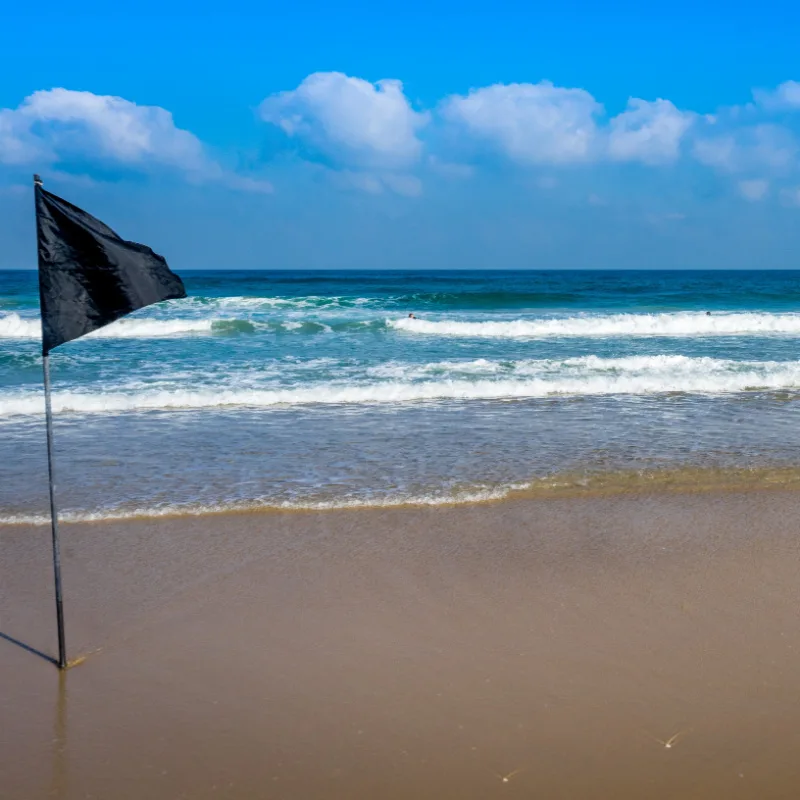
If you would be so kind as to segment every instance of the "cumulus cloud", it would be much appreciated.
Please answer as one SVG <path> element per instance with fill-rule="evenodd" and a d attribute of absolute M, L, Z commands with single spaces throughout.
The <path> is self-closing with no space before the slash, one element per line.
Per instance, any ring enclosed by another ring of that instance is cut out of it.
<path fill-rule="evenodd" d="M 91 151 L 102 157 L 127 164 L 156 163 L 173 166 L 189 171 L 202 171 L 208 169 L 209 164 L 200 141 L 191 133 L 176 126 L 171 113 L 162 108 L 154 106 L 141 106 L 119 97 L 96 95 L 90 92 L 55 89 L 48 91 L 37 91 L 26 99 L 16 113 L 30 122 L 32 131 L 38 128 L 56 152 Z"/>
<path fill-rule="evenodd" d="M 758 201 L 763 199 L 766 195 L 769 189 L 769 182 L 762 179 L 739 180 L 738 187 L 739 193 L 746 199 L 752 201 Z"/>
<path fill-rule="evenodd" d="M 546 81 L 536 84 L 497 85 L 473 90 L 466 96 L 452 96 L 443 103 L 441 113 L 446 120 L 460 126 L 474 137 L 485 140 L 514 161 L 533 164 L 562 164 L 609 158 L 620 161 L 641 161 L 650 165 L 672 161 L 678 157 L 681 140 L 692 124 L 695 115 L 681 111 L 668 100 L 658 99 L 653 102 L 632 98 L 626 110 L 612 119 L 606 128 L 599 120 L 604 108 L 584 89 L 558 87 Z"/>
<path fill-rule="evenodd" d="M 730 130 L 724 134 L 714 135 L 701 134 L 694 143 L 693 154 L 696 159 L 706 165 L 730 172 L 736 172 L 766 169 L 776 172 L 786 171 L 797 165 L 798 143 L 792 131 L 782 126 L 769 123 L 763 123 Z"/>
<path fill-rule="evenodd" d="M 696 159 L 705 165 L 724 169 L 731 169 L 738 159 L 739 147 L 733 135 L 723 135 L 700 138 L 695 141 L 693 148 L 693 154 Z"/>
<path fill-rule="evenodd" d="M 16 109 L 3 109 L 0 113 L 0 159 L 5 163 L 25 163 L 37 159 L 59 161 L 71 155 L 89 155 L 96 159 L 105 159 L 132 165 L 151 163 L 165 164 L 191 171 L 202 171 L 210 166 L 200 141 L 192 134 L 175 126 L 171 113 L 160 107 L 138 105 L 122 98 L 57 88 L 33 93 Z"/>
<path fill-rule="evenodd" d="M 428 121 L 428 115 L 414 111 L 404 93 L 402 83 L 397 80 L 382 80 L 374 83 L 338 72 L 321 72 L 310 75 L 294 90 L 279 93 L 265 99 L 259 107 L 260 116 L 265 121 L 278 126 L 288 136 L 297 140 L 309 151 L 329 161 L 332 165 L 349 169 L 378 170 L 398 170 L 410 167 L 421 157 L 422 145 L 416 134 Z"/>
<path fill-rule="evenodd" d="M 56 88 L 51 90 L 34 92 L 15 109 L 0 109 L 0 163 L 16 165 L 27 164 L 53 164 L 74 161 L 110 163 L 138 169 L 165 167 L 177 170 L 196 180 L 220 180 L 250 191 L 264 191 L 270 187 L 264 182 L 228 175 L 219 164 L 208 156 L 201 141 L 189 131 L 177 127 L 170 112 L 160 107 L 139 105 L 121 97 L 98 95 L 89 92 Z"/>
<path fill-rule="evenodd" d="M 612 159 L 627 161 L 640 161 L 650 165 L 673 161 L 679 157 L 681 140 L 693 123 L 695 114 L 681 111 L 670 101 L 661 99 L 650 102 L 641 99 L 631 98 L 625 111 L 610 120 L 610 126 L 608 142 L 608 153 Z"/>
<path fill-rule="evenodd" d="M 652 166 L 675 163 L 682 155 L 731 177 L 733 189 L 749 201 L 782 196 L 782 185 L 797 183 L 800 164 L 797 117 L 785 112 L 800 107 L 800 82 L 788 80 L 771 90 L 754 91 L 752 104 L 720 109 L 712 116 L 682 110 L 669 100 L 631 98 L 624 111 L 608 119 L 601 104 L 585 89 L 555 86 L 552 82 L 497 84 L 446 97 L 431 113 L 415 110 L 399 80 L 368 81 L 336 71 L 310 74 L 296 88 L 269 96 L 258 107 L 259 118 L 283 132 L 282 141 L 335 184 L 372 193 L 388 191 L 412 197 L 422 192 L 421 176 L 468 179 L 479 169 L 481 154 L 494 151 L 516 164 L 533 167 L 542 187 L 549 186 L 560 166 L 612 162 L 637 162 Z M 169 110 L 137 104 L 123 98 L 57 88 L 33 93 L 16 108 L 0 108 L 0 164 L 15 166 L 29 165 L 72 174 L 90 172 L 93 164 L 145 171 L 171 170 L 194 182 L 214 181 L 242 191 L 270 191 L 269 183 L 225 170 L 195 134 L 177 126 Z"/>
<path fill-rule="evenodd" d="M 630 98 L 626 109 L 610 119 L 605 116 L 603 106 L 585 89 L 556 86 L 552 82 L 495 84 L 444 98 L 430 115 L 413 110 L 399 81 L 370 82 L 336 72 L 310 74 L 296 89 L 266 98 L 259 108 L 260 116 L 296 142 L 301 156 L 325 164 L 338 174 L 337 182 L 375 193 L 387 189 L 413 195 L 422 190 L 418 178 L 410 179 L 409 172 L 418 168 L 446 177 L 470 177 L 480 161 L 479 153 L 494 152 L 519 165 L 553 167 L 604 162 L 637 162 L 652 166 L 675 163 L 685 153 L 701 164 L 732 175 L 765 174 L 771 180 L 797 169 L 800 148 L 791 129 L 769 117 L 772 110 L 800 106 L 800 83 L 788 81 L 769 92 L 754 93 L 757 101 L 746 106 L 721 109 L 713 116 L 680 109 L 668 99 Z M 739 192 L 755 200 L 758 184 L 743 182 Z M 425 134 L 426 158 L 422 161 L 422 128 L 431 123 Z"/>
<path fill-rule="evenodd" d="M 560 164 L 585 161 L 592 155 L 597 133 L 595 117 L 603 108 L 586 90 L 558 87 L 546 80 L 536 84 L 500 84 L 472 90 L 465 96 L 454 95 L 445 100 L 441 109 L 442 116 L 451 123 L 461 127 L 473 136 L 488 143 L 512 159 L 520 162 L 534 164 Z"/>
<path fill-rule="evenodd" d="M 789 80 L 782 83 L 773 90 L 755 90 L 753 93 L 756 103 L 769 110 L 777 110 L 800 109 L 800 82 Z"/>
<path fill-rule="evenodd" d="M 9 109 L 0 109 L 0 164 L 9 164 L 13 165 L 30 163 L 43 152 L 29 134 L 27 123 L 14 111 Z"/>

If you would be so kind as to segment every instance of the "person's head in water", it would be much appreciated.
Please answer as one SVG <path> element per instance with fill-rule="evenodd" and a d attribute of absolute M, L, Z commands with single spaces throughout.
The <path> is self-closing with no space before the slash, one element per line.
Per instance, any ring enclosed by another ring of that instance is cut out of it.
<path fill-rule="evenodd" d="M 711 312 L 709 311 L 707 311 L 706 314 L 707 316 L 711 316 Z"/>
<path fill-rule="evenodd" d="M 408 315 L 410 319 L 416 319 L 415 315 L 413 313 L 409 313 L 409 315 Z"/>

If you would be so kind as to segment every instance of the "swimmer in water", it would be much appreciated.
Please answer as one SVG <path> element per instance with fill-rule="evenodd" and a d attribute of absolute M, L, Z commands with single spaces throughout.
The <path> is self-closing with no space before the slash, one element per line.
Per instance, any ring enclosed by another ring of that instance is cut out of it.
<path fill-rule="evenodd" d="M 408 315 L 410 319 L 417 319 L 413 313 L 409 313 L 409 315 Z"/>

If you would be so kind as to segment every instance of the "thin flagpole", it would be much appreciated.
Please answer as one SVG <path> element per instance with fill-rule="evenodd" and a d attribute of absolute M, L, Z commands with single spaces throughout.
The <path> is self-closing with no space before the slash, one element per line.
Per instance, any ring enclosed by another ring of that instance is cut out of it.
<path fill-rule="evenodd" d="M 49 354 L 43 354 L 43 370 L 45 399 L 49 489 L 55 592 L 58 639 L 58 668 L 64 670 L 67 665 L 62 590 L 60 548 L 58 524 L 58 515 L 55 498 L 55 483 L 53 445 L 53 435 Z M 34 175 L 34 183 L 37 187 L 42 185 L 41 179 Z"/>
<path fill-rule="evenodd" d="M 58 514 L 55 499 L 55 485 L 53 451 L 53 441 L 49 355 L 44 355 L 43 360 L 48 460 L 49 490 L 52 536 L 53 558 L 58 639 L 58 666 L 61 670 L 66 668 L 66 651 L 63 606 L 61 572 L 60 548 L 58 524 Z"/>

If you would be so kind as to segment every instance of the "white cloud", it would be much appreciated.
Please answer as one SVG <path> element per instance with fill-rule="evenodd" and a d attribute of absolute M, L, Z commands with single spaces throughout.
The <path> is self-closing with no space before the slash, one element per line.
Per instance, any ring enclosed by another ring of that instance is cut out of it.
<path fill-rule="evenodd" d="M 443 101 L 440 114 L 448 121 L 462 128 L 474 137 L 487 142 L 515 161 L 533 164 L 583 162 L 592 156 L 597 133 L 595 117 L 603 109 L 586 90 L 557 87 L 546 80 L 537 84 L 500 84 L 472 90 L 465 96 L 454 95 Z"/>
<path fill-rule="evenodd" d="M 770 91 L 764 90 L 755 90 L 753 93 L 755 99 L 758 104 L 769 110 L 800 109 L 800 82 L 789 80 L 782 83 L 775 89 Z"/>
<path fill-rule="evenodd" d="M 373 83 L 337 72 L 309 74 L 296 89 L 270 96 L 261 103 L 259 112 L 262 119 L 281 128 L 287 135 L 298 140 L 306 147 L 329 160 L 335 166 L 350 169 L 377 170 L 399 170 L 413 165 L 421 156 L 422 146 L 416 132 L 428 122 L 428 115 L 414 111 L 404 93 L 399 80 L 383 80 Z"/>
<path fill-rule="evenodd" d="M 9 109 L 0 109 L 0 164 L 9 164 L 13 165 L 30 163 L 40 155 L 40 150 L 35 141 L 29 135 L 25 121 L 20 119 L 17 113 Z"/>
<path fill-rule="evenodd" d="M 769 124 L 760 124 L 753 129 L 752 144 L 753 156 L 757 162 L 762 163 L 769 167 L 779 169 L 792 165 L 796 160 L 798 149 L 797 140 L 791 131 L 781 126 Z"/>
<path fill-rule="evenodd" d="M 756 201 L 768 195 L 787 198 L 781 187 L 796 184 L 800 169 L 799 117 L 779 113 L 800 106 L 800 81 L 786 81 L 770 91 L 755 91 L 752 104 L 719 109 L 713 116 L 682 110 L 666 99 L 629 99 L 626 109 L 612 118 L 605 117 L 602 105 L 585 89 L 554 86 L 552 82 L 497 84 L 446 97 L 431 114 L 414 110 L 399 80 L 370 81 L 336 72 L 310 74 L 294 89 L 267 97 L 259 107 L 259 116 L 285 133 L 319 174 L 339 185 L 372 193 L 391 192 L 414 197 L 423 191 L 419 176 L 467 179 L 479 168 L 479 152 L 495 151 L 517 164 L 543 167 L 528 177 L 543 189 L 555 186 L 558 166 L 633 161 L 649 165 L 672 164 L 683 155 L 732 177 L 735 190 L 744 198 Z M 194 133 L 177 126 L 170 112 L 161 107 L 140 105 L 123 98 L 57 88 L 31 94 L 16 108 L 0 108 L 0 164 L 47 169 L 72 174 L 91 172 L 91 165 L 118 166 L 142 171 L 171 170 L 194 182 L 213 181 L 241 191 L 272 191 L 269 182 L 228 172 Z M 423 144 L 421 131 L 430 124 Z"/>
<path fill-rule="evenodd" d="M 608 143 L 608 152 L 612 159 L 625 161 L 630 160 L 641 161 L 647 164 L 658 164 L 676 160 L 679 155 L 681 140 L 692 124 L 695 116 L 691 113 L 680 111 L 671 101 L 660 99 L 650 102 L 635 98 L 631 98 L 625 111 L 610 120 L 610 129 Z"/>
<path fill-rule="evenodd" d="M 215 161 L 208 156 L 201 141 L 192 133 L 177 127 L 170 112 L 160 107 L 139 105 L 120 97 L 99 95 L 89 92 L 56 88 L 34 92 L 15 109 L 0 109 L 0 163 L 46 165 L 91 162 L 111 163 L 138 169 L 165 167 L 178 170 L 192 180 L 219 180 L 233 187 L 251 191 L 266 191 L 271 188 L 267 182 L 230 175 Z"/>
<path fill-rule="evenodd" d="M 97 156 L 126 164 L 154 163 L 173 166 L 186 171 L 203 172 L 209 169 L 210 163 L 204 153 L 202 143 L 191 133 L 175 126 L 171 113 L 157 106 L 141 106 L 119 97 L 96 95 L 90 92 L 58 88 L 47 91 L 39 91 L 29 96 L 15 112 L 19 119 L 27 122 L 32 136 L 47 142 L 51 150 L 57 153 L 91 153 Z"/>
<path fill-rule="evenodd" d="M 724 135 L 701 138 L 695 141 L 693 149 L 693 154 L 696 159 L 707 166 L 730 170 L 736 162 L 738 153 L 738 145 L 733 135 Z"/>
<path fill-rule="evenodd" d="M 743 197 L 751 201 L 758 201 L 763 199 L 766 195 L 769 189 L 769 182 L 762 179 L 753 179 L 749 180 L 743 180 L 738 183 L 738 190 Z"/>
<path fill-rule="evenodd" d="M 152 106 L 140 106 L 122 98 L 58 88 L 32 93 L 17 109 L 0 109 L 0 162 L 14 164 L 30 163 L 34 161 L 57 162 L 78 156 L 89 157 L 93 160 L 108 160 L 129 165 L 162 164 L 193 172 L 207 172 L 213 163 L 205 156 L 201 142 L 191 133 L 176 127 L 170 113 L 163 108 Z"/>
<path fill-rule="evenodd" d="M 763 123 L 732 130 L 719 136 L 701 136 L 694 142 L 693 153 L 695 158 L 706 165 L 731 172 L 738 172 L 757 169 L 766 169 L 777 172 L 787 171 L 796 165 L 798 150 L 798 143 L 792 131 L 782 126 L 768 123 Z"/>
<path fill-rule="evenodd" d="M 599 159 L 607 155 L 614 160 L 633 160 L 654 164 L 676 160 L 681 141 L 696 115 L 678 110 L 671 101 L 660 99 L 650 102 L 632 97 L 626 110 L 609 121 L 606 152 L 601 145 L 604 129 L 598 125 L 597 118 L 602 112 L 602 106 L 584 89 L 557 87 L 545 81 L 537 84 L 501 84 L 473 90 L 467 95 L 447 98 L 442 105 L 441 114 L 447 120 L 460 126 L 474 137 L 489 142 L 514 161 L 535 164 L 560 164 Z"/>

